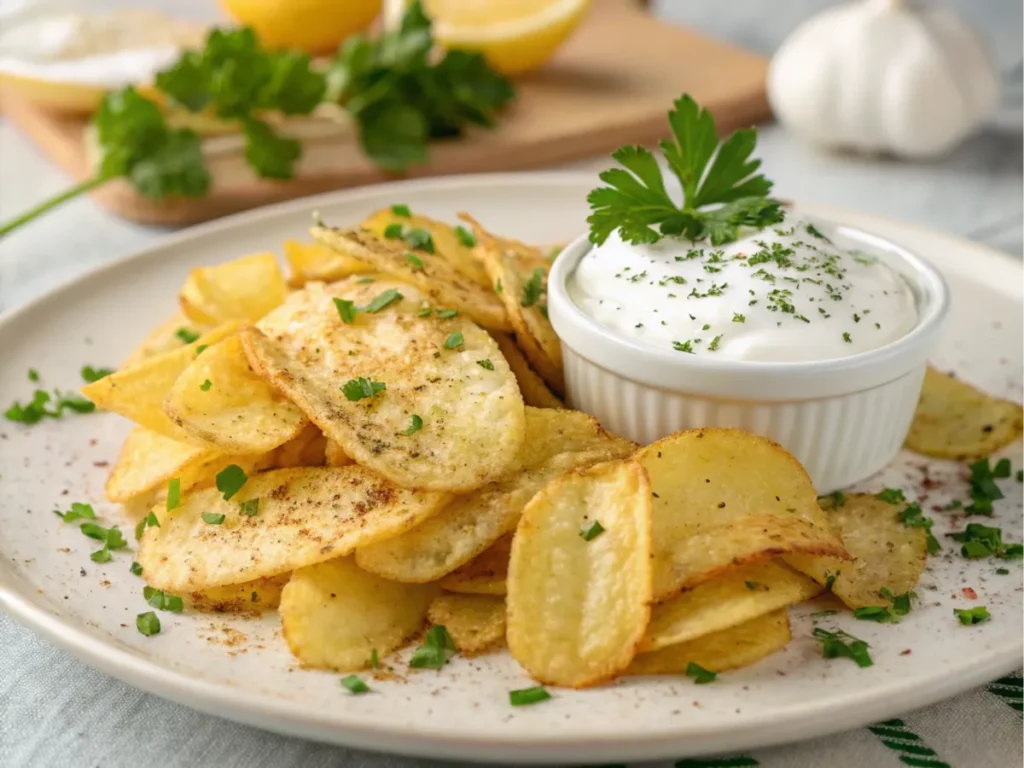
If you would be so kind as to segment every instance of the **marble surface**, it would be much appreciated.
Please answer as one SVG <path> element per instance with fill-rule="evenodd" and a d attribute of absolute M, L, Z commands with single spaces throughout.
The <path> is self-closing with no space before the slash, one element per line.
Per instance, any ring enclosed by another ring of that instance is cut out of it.
<path fill-rule="evenodd" d="M 1021 6 L 1019 0 L 988 0 L 984 3 L 958 2 L 988 38 L 1007 80 L 1007 106 L 996 127 L 972 139 L 944 159 L 924 163 L 824 154 L 797 142 L 776 125 L 763 126 L 759 148 L 766 174 L 775 181 L 779 196 L 838 204 L 910 221 L 977 240 L 1021 258 L 1024 247 L 1020 114 Z M 180 722 L 180 735 L 195 743 L 216 741 L 220 723 L 107 679 L 0 615 L 0 664 L 41 694 L 47 684 L 74 689 L 77 705 L 67 718 L 74 726 L 31 736 L 40 750 L 26 748 L 46 765 L 77 765 L 76 756 L 83 747 L 94 764 L 122 765 L 117 758 L 127 739 L 146 741 L 143 733 L 107 732 L 107 746 L 97 744 L 89 735 L 92 729 L 110 721 L 107 710 L 93 696 L 98 689 L 117 689 L 117 706 L 136 715 Z M 0 311 L 20 305 L 47 290 L 114 257 L 149 244 L 164 234 L 162 230 L 139 226 L 116 219 L 88 199 L 79 199 L 57 210 L 38 223 L 0 241 Z M 828 3 L 824 0 L 789 0 L 785 3 L 766 3 L 762 0 L 732 0 L 727 4 L 710 0 L 663 0 L 652 4 L 663 16 L 767 53 L 807 14 Z M 70 181 L 0 116 L 0 221 L 64 189 Z M 363 764 L 357 753 L 313 745 L 245 729 L 238 765 L 335 765 L 349 762 Z M 199 16 L 209 15 L 212 4 L 201 0 L 164 0 L 154 3 Z M 9 725 L 27 737 L 33 730 L 31 701 Z M 147 761 L 176 751 L 174 742 L 151 743 Z M 565 166 L 594 173 L 608 164 L 602 158 Z M 412 766 L 414 761 L 382 758 L 374 766 Z M 15 658 L 35 660 L 29 667 L 12 665 Z M 110 0 L 89 5 L 125 5 L 128 0 Z"/>

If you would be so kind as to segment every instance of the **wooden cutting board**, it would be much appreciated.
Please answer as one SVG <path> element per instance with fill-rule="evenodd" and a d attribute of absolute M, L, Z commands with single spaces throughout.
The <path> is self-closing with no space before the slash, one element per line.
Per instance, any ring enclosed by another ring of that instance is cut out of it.
<path fill-rule="evenodd" d="M 666 113 L 674 99 L 686 92 L 712 111 L 722 132 L 753 123 L 770 115 L 764 91 L 766 61 L 761 57 L 701 35 L 692 30 L 659 22 L 632 0 L 595 0 L 587 20 L 545 69 L 519 81 L 519 96 L 493 130 L 474 130 L 464 138 L 432 143 L 429 164 L 409 170 L 408 177 L 525 169 L 604 154 L 626 143 L 651 143 L 667 134 Z M 371 164 L 362 154 L 352 134 L 331 125 L 321 136 L 304 141 L 304 154 L 295 179 L 284 183 L 255 179 L 231 139 L 218 138 L 209 142 L 209 166 L 215 183 L 207 198 L 154 202 L 135 193 L 126 182 L 113 182 L 92 193 L 101 204 L 124 218 L 147 224 L 184 225 L 287 199 L 395 178 Z M 78 181 L 89 175 L 89 164 L 83 148 L 83 119 L 52 114 L 6 94 L 3 111 L 47 154 Z"/>

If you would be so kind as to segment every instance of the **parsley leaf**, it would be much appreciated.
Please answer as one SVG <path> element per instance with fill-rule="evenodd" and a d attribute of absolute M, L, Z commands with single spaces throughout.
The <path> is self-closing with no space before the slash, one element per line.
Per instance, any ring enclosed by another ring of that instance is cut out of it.
<path fill-rule="evenodd" d="M 5 411 L 4 415 L 7 420 L 28 425 L 33 425 L 45 418 L 61 419 L 66 409 L 78 413 L 90 413 L 95 411 L 95 404 L 85 398 L 75 394 L 55 390 L 52 394 L 43 390 L 36 390 L 33 394 L 32 400 L 23 405 L 17 400 Z"/>
<path fill-rule="evenodd" d="M 527 308 L 536 305 L 541 298 L 544 292 L 543 282 L 544 278 L 544 268 L 538 267 L 533 270 L 530 278 L 524 283 L 520 303 L 522 307 Z"/>
<path fill-rule="evenodd" d="M 1005 544 L 1002 539 L 1002 532 L 1000 528 L 985 526 L 981 524 L 972 523 L 967 525 L 964 531 L 947 534 L 947 536 L 962 544 L 961 551 L 962 556 L 969 559 L 979 559 L 994 556 L 1004 559 L 1017 559 L 1024 556 L 1024 547 L 1020 544 Z"/>
<path fill-rule="evenodd" d="M 66 512 L 54 511 L 61 518 L 63 522 L 72 522 L 79 519 L 96 520 L 96 515 L 91 505 L 82 503 L 73 502 L 70 510 Z"/>
<path fill-rule="evenodd" d="M 230 500 L 246 483 L 248 478 L 246 472 L 238 465 L 233 464 L 228 466 L 217 474 L 215 480 L 216 487 L 223 495 L 224 500 Z M 223 519 L 223 515 L 219 516 Z"/>
<path fill-rule="evenodd" d="M 772 183 L 756 172 L 761 161 L 749 158 L 756 144 L 756 130 L 751 128 L 735 132 L 723 142 L 719 142 L 713 117 L 689 96 L 685 95 L 676 101 L 668 116 L 674 139 L 660 142 L 660 147 L 670 169 L 679 180 L 683 190 L 683 206 L 677 205 L 668 194 L 657 160 L 649 150 L 636 146 L 623 146 L 611 156 L 623 167 L 603 171 L 599 178 L 609 186 L 596 188 L 587 196 L 592 212 L 589 218 L 591 242 L 601 245 L 616 228 L 630 244 L 653 243 L 667 235 L 681 235 L 693 240 L 709 238 L 713 245 L 734 241 L 741 226 L 763 227 L 781 221 L 783 217 L 779 203 L 767 197 Z"/>
<path fill-rule="evenodd" d="M 423 426 L 423 420 L 418 414 L 412 414 L 410 425 L 404 433 L 407 436 L 411 435 L 419 431 Z"/>
<path fill-rule="evenodd" d="M 145 636 L 151 636 L 160 633 L 160 622 L 154 611 L 148 611 L 137 616 L 136 625 L 139 632 Z"/>
<path fill-rule="evenodd" d="M 450 350 L 457 349 L 464 345 L 464 337 L 462 331 L 457 331 L 450 334 L 446 339 L 443 346 L 445 348 Z"/>
<path fill-rule="evenodd" d="M 349 380 L 340 388 L 348 401 L 358 401 L 365 398 L 370 398 L 381 392 L 386 391 L 386 384 L 382 382 L 377 382 L 370 378 L 361 378 Z"/>
<path fill-rule="evenodd" d="M 991 616 L 986 607 L 982 606 L 978 606 L 970 609 L 953 609 L 954 614 L 961 624 L 967 626 L 980 624 L 986 622 Z"/>
<path fill-rule="evenodd" d="M 454 229 L 455 234 L 460 243 L 464 246 L 469 248 L 474 247 L 477 243 L 474 234 L 461 225 L 457 225 Z"/>
<path fill-rule="evenodd" d="M 403 295 L 396 289 L 388 289 L 377 296 L 367 305 L 359 310 L 369 313 L 377 313 L 393 303 L 403 299 Z"/>
<path fill-rule="evenodd" d="M 927 540 L 927 550 L 929 555 L 935 555 L 942 549 L 941 545 L 931 532 L 933 521 L 922 514 L 920 506 L 917 502 L 913 502 L 905 507 L 902 511 L 898 513 L 898 517 L 905 527 L 919 527 L 925 529 Z"/>
<path fill-rule="evenodd" d="M 410 660 L 410 666 L 414 668 L 429 668 L 438 669 L 442 668 L 449 658 L 457 650 L 444 625 L 435 625 L 428 630 L 425 636 L 423 644 L 417 648 Z"/>
<path fill-rule="evenodd" d="M 693 677 L 696 685 L 712 683 L 717 677 L 717 673 L 708 670 L 693 661 L 688 664 L 685 672 L 686 676 Z"/>
<path fill-rule="evenodd" d="M 899 504 L 905 502 L 905 497 L 903 491 L 899 489 L 887 488 L 876 494 L 876 498 L 890 504 Z"/>
<path fill-rule="evenodd" d="M 496 370 L 492 361 L 487 359 L 476 361 L 478 365 L 485 369 L 491 371 Z"/>
<path fill-rule="evenodd" d="M 91 366 L 87 365 L 81 368 L 80 374 L 83 380 L 88 383 L 93 383 L 115 372 L 110 368 L 94 368 Z"/>
<path fill-rule="evenodd" d="M 838 658 L 848 658 L 852 660 L 860 667 L 871 667 L 873 663 L 868 651 L 868 644 L 840 630 L 830 631 L 820 628 L 814 628 L 812 634 L 822 645 L 823 657 L 827 659 Z"/>

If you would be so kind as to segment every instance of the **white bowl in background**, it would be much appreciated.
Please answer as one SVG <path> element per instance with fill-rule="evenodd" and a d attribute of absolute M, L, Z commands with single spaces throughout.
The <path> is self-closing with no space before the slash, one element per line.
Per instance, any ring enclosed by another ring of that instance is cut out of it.
<path fill-rule="evenodd" d="M 810 362 L 776 362 L 720 360 L 704 356 L 683 355 L 615 334 L 583 313 L 568 294 L 567 285 L 579 262 L 592 246 L 584 234 L 569 244 L 559 256 L 549 275 L 548 302 L 550 320 L 562 342 L 567 404 L 595 416 L 610 431 L 645 445 L 679 430 L 701 427 L 734 427 L 765 436 L 781 444 L 804 465 L 819 492 L 824 493 L 857 483 L 881 469 L 897 454 L 906 437 L 919 396 L 929 354 L 935 349 L 949 311 L 949 290 L 940 273 L 925 260 L 890 241 L 855 228 L 816 221 L 838 246 L 863 250 L 882 259 L 905 277 L 914 295 L 919 319 L 911 333 L 883 347 L 843 358 Z"/>

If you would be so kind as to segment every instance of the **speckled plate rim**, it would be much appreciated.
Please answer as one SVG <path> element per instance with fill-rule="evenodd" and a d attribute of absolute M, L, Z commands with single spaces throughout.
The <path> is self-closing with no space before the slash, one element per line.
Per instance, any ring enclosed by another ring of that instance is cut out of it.
<path fill-rule="evenodd" d="M 937 674 L 926 682 L 894 679 L 889 685 L 862 690 L 828 707 L 812 701 L 803 707 L 789 708 L 783 718 L 773 713 L 748 718 L 740 729 L 729 723 L 682 735 L 674 728 L 632 739 L 595 732 L 581 733 L 572 729 L 553 737 L 510 740 L 499 731 L 460 733 L 456 723 L 450 733 L 385 726 L 345 726 L 330 718 L 313 716 L 301 707 L 279 700 L 256 700 L 245 691 L 188 677 L 113 646 L 87 629 L 37 606 L 13 584 L 0 583 L 0 608 L 26 626 L 96 668 L 144 690 L 198 710 L 276 732 L 359 748 L 411 755 L 483 761 L 581 762 L 654 759 L 769 746 L 843 731 L 923 707 L 985 683 L 1020 667 L 1024 653 L 1024 635 L 1007 634 L 1002 645 L 972 658 L 970 666 L 953 674 Z M 249 211 L 192 228 L 69 280 L 28 303 L 0 315 L 0 326 L 93 280 L 108 278 L 127 264 L 159 257 L 162 253 L 186 247 L 192 242 L 270 219 L 342 204 L 383 189 L 399 197 L 405 192 L 471 187 L 563 186 L 567 195 L 583 194 L 595 184 L 591 174 L 538 172 L 519 174 L 489 174 L 404 181 L 315 196 Z M 969 269 L 973 282 L 1019 301 L 1022 293 L 1022 265 L 1012 257 L 958 237 L 882 217 L 858 213 L 834 206 L 799 204 L 806 213 L 884 233 L 899 242 L 899 232 L 940 240 L 948 251 L 960 253 L 960 259 L 932 258 L 944 272 L 961 273 Z"/>

